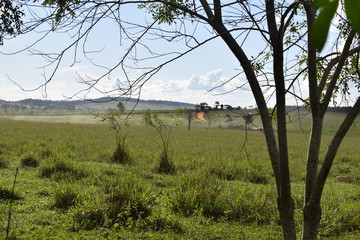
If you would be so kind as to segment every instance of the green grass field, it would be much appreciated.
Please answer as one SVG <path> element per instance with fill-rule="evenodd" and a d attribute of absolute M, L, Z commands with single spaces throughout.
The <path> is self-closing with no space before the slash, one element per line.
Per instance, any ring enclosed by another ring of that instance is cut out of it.
<path fill-rule="evenodd" d="M 246 134 L 244 130 L 236 127 L 243 124 L 243 120 L 236 118 L 230 123 L 223 120 L 224 116 L 219 114 L 211 117 L 211 128 L 208 124 L 194 119 L 191 132 L 182 127 L 174 130 L 170 143 L 170 155 L 176 169 L 175 174 L 159 174 L 155 170 L 159 163 L 161 145 L 159 137 L 152 128 L 143 126 L 138 115 L 129 120 L 130 126 L 124 131 L 131 160 L 130 164 L 119 164 L 111 161 L 115 148 L 115 133 L 105 124 L 79 124 L 74 122 L 90 123 L 95 120 L 90 116 L 74 117 L 75 121 L 68 117 L 41 120 L 32 115 L 32 121 L 0 121 L 0 236 L 5 236 L 8 229 L 12 239 L 281 239 L 281 232 L 276 206 L 275 187 L 262 131 L 248 131 L 246 149 L 242 149 Z M 360 157 L 359 150 L 360 130 L 353 127 L 341 147 L 327 183 L 322 203 L 323 208 L 320 232 L 321 239 L 360 239 Z M 295 121 L 289 123 L 289 138 L 293 191 L 296 207 L 296 216 L 299 232 L 301 228 L 301 215 L 306 154 L 310 121 L 306 116 L 301 122 Z M 324 130 L 323 152 L 324 154 L 336 124 L 340 122 L 343 114 L 329 114 Z M 14 193 L 12 190 L 15 174 L 16 180 Z"/>

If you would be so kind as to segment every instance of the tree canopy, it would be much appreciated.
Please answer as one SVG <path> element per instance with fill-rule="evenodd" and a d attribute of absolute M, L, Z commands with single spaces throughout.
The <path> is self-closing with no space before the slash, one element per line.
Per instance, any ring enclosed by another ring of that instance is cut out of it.
<path fill-rule="evenodd" d="M 0 3 L 0 45 L 3 45 L 3 39 L 6 35 L 10 35 L 10 36 L 18 34 L 20 30 L 22 22 L 21 18 L 24 14 L 20 4 L 14 4 L 14 1 L 8 0 L 1 0 Z"/>

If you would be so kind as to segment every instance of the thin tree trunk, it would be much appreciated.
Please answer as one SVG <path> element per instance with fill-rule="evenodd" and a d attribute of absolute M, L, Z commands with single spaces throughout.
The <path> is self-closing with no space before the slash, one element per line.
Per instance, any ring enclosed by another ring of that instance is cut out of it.
<path fill-rule="evenodd" d="M 277 120 L 278 145 L 280 162 L 280 193 L 278 196 L 278 206 L 280 217 L 283 234 L 283 238 L 287 240 L 296 240 L 296 230 L 294 216 L 294 202 L 291 195 L 291 189 L 288 151 L 286 109 L 286 93 L 284 73 L 283 40 L 283 31 L 285 31 L 284 26 L 278 27 L 276 21 L 274 1 L 272 0 L 266 0 L 266 7 L 267 23 L 269 31 L 271 45 L 273 48 L 273 64 L 274 78 L 276 89 L 276 98 L 277 110 L 276 114 Z"/>
<path fill-rule="evenodd" d="M 305 182 L 305 191 L 303 215 L 303 232 L 302 239 L 304 240 L 317 239 L 317 232 L 321 216 L 321 210 L 320 206 L 313 205 L 309 205 L 309 203 L 313 187 L 318 173 L 319 155 L 322 137 L 323 119 L 323 113 L 320 102 L 320 93 L 317 76 L 316 53 L 316 49 L 312 41 L 311 34 L 311 29 L 316 15 L 316 11 L 310 3 L 305 3 L 304 5 L 307 16 L 307 28 L 309 29 L 308 38 L 308 68 L 309 90 L 309 95 L 312 119 L 311 133 L 310 138 L 307 157 L 306 175 Z"/>

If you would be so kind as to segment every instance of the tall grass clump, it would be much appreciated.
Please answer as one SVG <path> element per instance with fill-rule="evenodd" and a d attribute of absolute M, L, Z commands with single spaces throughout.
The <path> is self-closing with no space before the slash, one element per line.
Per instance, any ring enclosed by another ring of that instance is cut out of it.
<path fill-rule="evenodd" d="M 175 164 L 170 160 L 169 153 L 165 152 L 161 152 L 160 157 L 160 161 L 158 167 L 154 170 L 157 170 L 155 171 L 161 174 L 163 173 L 166 174 L 171 174 L 175 173 L 176 167 L 175 169 Z"/>
<path fill-rule="evenodd" d="M 124 137 L 123 140 L 117 143 L 117 146 L 115 150 L 112 155 L 111 160 L 112 162 L 122 164 L 128 164 L 132 162 L 132 159 L 130 153 L 126 144 L 126 140 Z"/>
<path fill-rule="evenodd" d="M 0 169 L 3 168 L 7 168 L 9 163 L 8 159 L 4 156 L 2 155 L 0 155 Z"/>
<path fill-rule="evenodd" d="M 115 224 L 126 225 L 127 223 L 148 217 L 152 213 L 153 204 L 155 199 L 153 194 L 144 183 L 139 181 L 135 180 L 134 176 L 126 176 L 106 183 L 103 189 L 103 193 L 105 194 L 104 201 L 106 215 L 109 220 L 111 224 Z"/>
<path fill-rule="evenodd" d="M 250 162 L 245 160 L 237 161 L 230 159 L 226 160 L 221 160 L 223 161 L 218 160 L 212 163 L 209 167 L 209 171 L 213 174 L 221 179 L 228 180 L 239 180 L 252 183 L 259 184 L 267 184 L 270 180 L 270 173 L 266 172 L 266 167 L 257 162 Z"/>
<path fill-rule="evenodd" d="M 21 195 L 20 195 L 17 193 L 13 191 L 12 190 L 2 186 L 0 186 L 0 200 L 20 200 L 22 199 Z"/>
<path fill-rule="evenodd" d="M 7 151 L 8 153 L 9 147 L 8 145 L 4 143 L 0 143 L 0 155 L 2 155 L 6 153 Z"/>
<path fill-rule="evenodd" d="M 39 165 L 39 160 L 37 156 L 33 153 L 32 152 L 24 154 L 20 157 L 20 166 L 23 167 L 38 167 Z"/>
<path fill-rule="evenodd" d="M 224 191 L 220 198 L 224 209 L 225 209 L 223 217 L 228 220 L 232 220 L 239 221 L 245 223 L 268 224 L 278 221 L 278 216 L 276 206 L 276 197 L 271 186 L 267 185 L 262 185 L 247 183 L 240 183 L 237 185 L 229 185 Z"/>
<path fill-rule="evenodd" d="M 276 197 L 272 193 L 272 189 L 267 185 L 260 185 L 248 183 L 231 183 L 219 179 L 210 172 L 203 172 L 182 177 L 170 198 L 170 203 L 174 212 L 181 213 L 186 216 L 189 216 L 196 213 L 215 219 L 222 219 L 240 221 L 246 223 L 256 223 L 267 224 L 274 220 L 274 215 L 276 218 Z"/>
<path fill-rule="evenodd" d="M 62 183 L 57 187 L 54 193 L 54 207 L 61 209 L 66 210 L 71 207 L 76 205 L 78 203 L 79 199 L 79 194 L 77 190 L 74 187 L 67 183 Z"/>
<path fill-rule="evenodd" d="M 179 180 L 178 184 L 174 190 L 173 194 L 170 197 L 170 204 L 173 211 L 177 213 L 181 213 L 186 216 L 189 216 L 195 213 L 204 213 L 210 215 L 222 215 L 224 209 L 220 208 L 217 202 L 221 193 L 223 185 L 219 179 L 212 175 L 207 172 L 199 172 L 195 174 L 186 175 L 182 175 Z"/>
<path fill-rule="evenodd" d="M 184 227 L 181 222 L 179 217 L 177 215 L 173 214 L 167 210 L 163 210 L 163 209 L 160 211 L 154 211 L 154 213 L 141 221 L 136 225 L 141 229 L 149 229 L 153 231 L 172 231 L 177 233 L 181 233 L 184 232 Z"/>
<path fill-rule="evenodd" d="M 271 175 L 269 171 L 267 171 L 265 165 L 260 162 L 256 162 L 242 161 L 242 166 L 243 172 L 242 170 L 243 181 L 244 181 L 257 184 L 265 184 L 269 183 Z"/>
<path fill-rule="evenodd" d="M 105 211 L 101 205 L 100 204 L 99 205 L 97 200 L 92 200 L 94 201 L 89 201 L 85 202 L 73 209 L 72 216 L 73 221 L 77 224 L 78 227 L 82 229 L 89 230 L 102 227 L 104 226 L 106 219 Z"/>
<path fill-rule="evenodd" d="M 47 178 L 54 177 L 60 178 L 79 179 L 86 176 L 86 174 L 84 170 L 77 167 L 73 164 L 71 160 L 67 159 L 64 159 L 57 158 L 53 159 L 50 159 L 44 164 L 40 166 L 39 172 L 39 176 Z"/>

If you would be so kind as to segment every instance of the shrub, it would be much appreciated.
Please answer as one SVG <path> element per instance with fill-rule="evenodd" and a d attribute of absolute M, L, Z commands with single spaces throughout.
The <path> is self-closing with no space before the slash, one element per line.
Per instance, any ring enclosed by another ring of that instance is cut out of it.
<path fill-rule="evenodd" d="M 36 155 L 32 153 L 27 153 L 29 154 L 25 154 L 20 157 L 20 163 L 21 167 L 38 167 L 39 163 L 39 161 Z"/>

